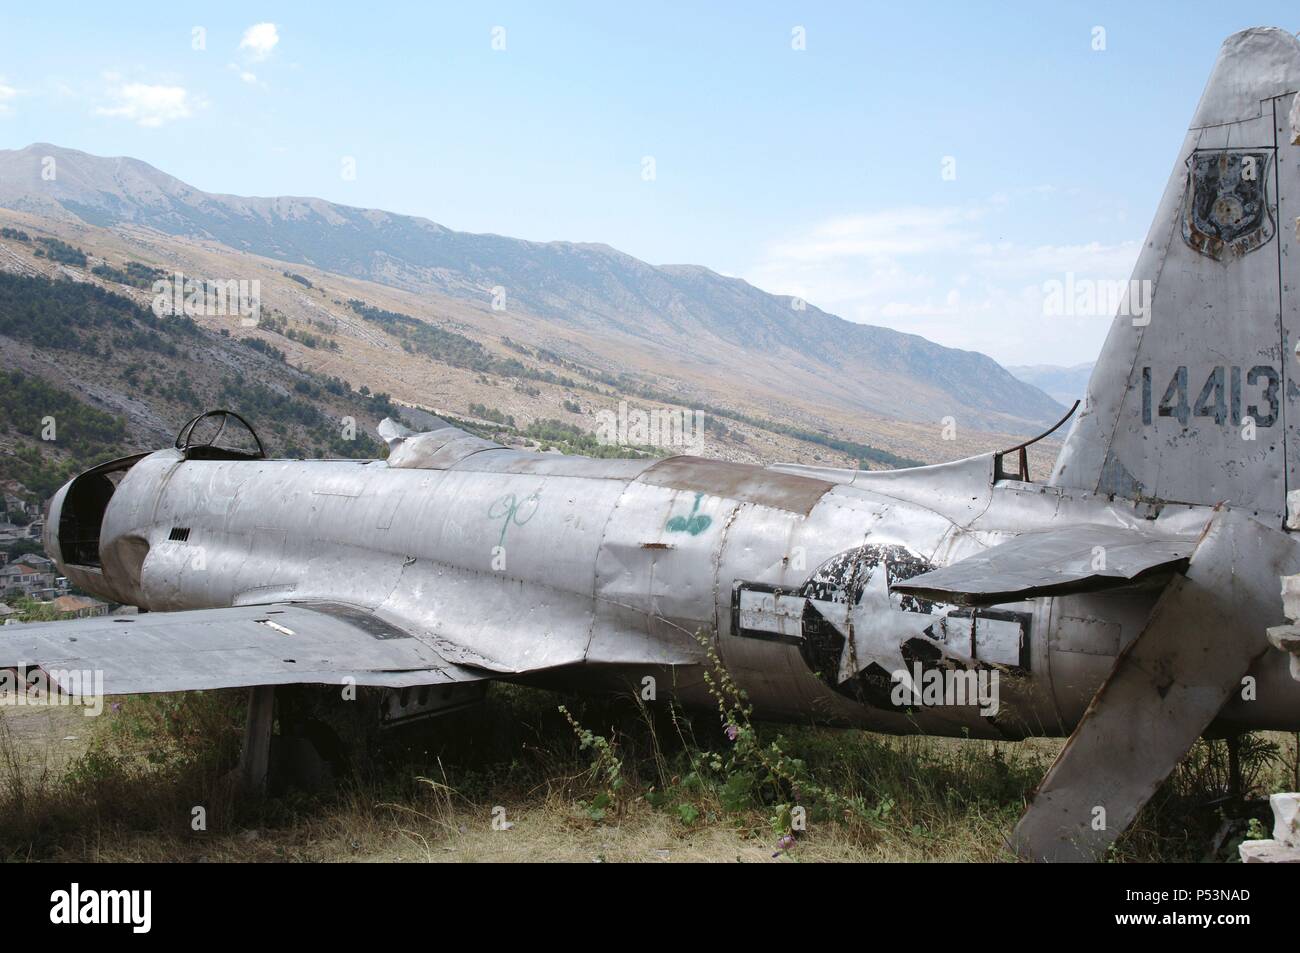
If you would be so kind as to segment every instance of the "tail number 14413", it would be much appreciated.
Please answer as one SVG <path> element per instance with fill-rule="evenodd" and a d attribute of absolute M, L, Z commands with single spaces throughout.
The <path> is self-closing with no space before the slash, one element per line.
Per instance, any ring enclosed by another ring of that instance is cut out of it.
<path fill-rule="evenodd" d="M 1175 370 L 1154 410 L 1154 416 L 1176 418 L 1183 427 L 1187 427 L 1192 417 L 1212 418 L 1217 425 L 1240 425 L 1243 420 L 1243 389 L 1246 389 L 1244 415 L 1253 420 L 1256 428 L 1272 427 L 1279 420 L 1281 379 L 1278 369 L 1268 365 L 1257 365 L 1248 369 L 1238 366 L 1217 366 L 1211 369 L 1203 384 L 1196 392 L 1189 388 L 1188 366 L 1180 365 Z M 1150 365 L 1141 368 L 1142 408 L 1142 421 L 1145 426 L 1153 423 L 1153 375 Z"/>

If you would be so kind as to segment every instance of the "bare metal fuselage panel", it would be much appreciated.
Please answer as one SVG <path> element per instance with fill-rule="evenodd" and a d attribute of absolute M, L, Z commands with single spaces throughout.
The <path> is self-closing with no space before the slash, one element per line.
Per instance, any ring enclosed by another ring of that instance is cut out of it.
<path fill-rule="evenodd" d="M 1151 506 L 1016 481 L 994 482 L 991 456 L 890 473 L 750 467 L 691 458 L 604 461 L 501 449 L 448 428 L 435 443 L 464 451 L 402 467 L 379 461 L 191 460 L 173 449 L 147 455 L 125 473 L 103 512 L 99 566 L 62 565 L 79 586 L 157 613 L 290 603 L 347 605 L 403 633 L 428 662 L 431 683 L 447 677 L 537 678 L 592 689 L 654 677 L 660 689 L 687 702 L 704 702 L 698 632 L 711 640 L 762 716 L 984 737 L 1069 732 L 1124 646 L 1141 630 L 1162 582 L 1025 600 L 982 610 L 902 592 L 909 579 L 982 557 L 1019 537 L 1078 529 L 1089 559 L 1094 538 L 1118 544 L 1107 586 L 1122 569 L 1123 540 L 1191 547 L 1211 516 L 1208 507 L 1165 506 L 1154 519 Z M 177 659 L 188 638 L 204 662 L 145 678 L 151 652 L 132 649 L 133 678 L 94 649 L 110 634 L 119 652 L 125 623 L 107 623 L 78 637 L 79 657 L 106 671 L 108 691 L 166 690 L 297 681 L 337 682 L 363 671 L 399 672 L 418 680 L 417 659 L 366 660 L 374 638 L 315 666 L 275 661 L 261 680 L 245 654 L 229 652 L 230 672 L 178 615 L 168 659 Z M 999 673 L 999 711 L 991 715 L 977 704 L 926 706 L 891 699 L 890 677 L 919 663 Z M 1234 715 L 1255 724 L 1282 725 L 1294 716 L 1285 706 L 1254 706 Z M 254 622 L 240 625 L 237 640 L 259 636 L 273 656 L 289 636 Z M 63 496 L 53 502 L 49 526 L 58 527 Z M 303 609 L 295 635 L 318 615 Z"/>

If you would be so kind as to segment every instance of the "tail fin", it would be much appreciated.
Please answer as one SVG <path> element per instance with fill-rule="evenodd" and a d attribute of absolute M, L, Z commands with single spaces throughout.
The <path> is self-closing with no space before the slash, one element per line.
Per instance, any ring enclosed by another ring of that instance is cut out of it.
<path fill-rule="evenodd" d="M 1269 521 L 1284 518 L 1286 490 L 1300 485 L 1300 354 L 1291 355 L 1300 333 L 1300 40 L 1284 30 L 1260 28 L 1243 31 L 1226 39 L 1181 149 L 1128 289 L 1089 384 L 1085 409 L 1075 421 L 1054 469 L 1052 483 L 1127 497 L 1207 504 L 1226 501 Z"/>

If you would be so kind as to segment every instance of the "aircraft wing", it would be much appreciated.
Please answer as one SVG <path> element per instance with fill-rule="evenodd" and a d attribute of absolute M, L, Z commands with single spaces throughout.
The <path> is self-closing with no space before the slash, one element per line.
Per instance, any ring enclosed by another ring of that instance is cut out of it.
<path fill-rule="evenodd" d="M 1197 538 L 1139 531 L 1129 527 L 1075 525 L 1055 530 L 1025 534 L 943 568 L 921 574 L 890 586 L 894 591 L 959 605 L 991 605 L 1042 596 L 1095 591 L 1129 584 L 1162 572 L 1180 572 L 1186 569 Z"/>
<path fill-rule="evenodd" d="M 0 669 L 29 667 L 43 670 L 67 692 L 71 673 L 103 672 L 103 694 L 111 695 L 302 683 L 343 684 L 350 678 L 357 686 L 396 687 L 470 681 L 491 677 L 490 673 L 449 663 L 422 641 L 364 608 L 334 603 L 279 603 L 262 605 L 150 613 L 0 627 Z"/>

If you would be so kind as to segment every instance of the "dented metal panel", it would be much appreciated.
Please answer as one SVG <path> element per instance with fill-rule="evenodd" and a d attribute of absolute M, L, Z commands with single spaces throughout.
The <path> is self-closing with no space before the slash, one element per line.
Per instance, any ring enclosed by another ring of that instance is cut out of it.
<path fill-rule="evenodd" d="M 590 629 L 588 660 L 605 664 L 641 659 L 666 662 L 687 657 L 698 659 L 702 651 L 695 637 L 697 632 L 709 634 L 718 622 L 713 612 L 717 554 L 723 543 L 726 527 L 738 504 L 730 498 L 632 481 L 619 486 L 620 493 L 605 522 L 600 550 L 594 568 L 594 621 Z"/>
<path fill-rule="evenodd" d="M 504 449 L 501 444 L 478 437 L 433 418 L 441 426 L 427 432 L 417 433 L 389 419 L 381 422 L 379 433 L 389 446 L 388 466 L 393 468 L 412 469 L 445 469 L 478 452 L 494 449 Z"/>
<path fill-rule="evenodd" d="M 1133 582 L 1159 571 L 1171 572 L 1184 568 L 1195 543 L 1195 537 L 1177 537 L 1141 531 L 1133 527 L 1117 527 L 1094 525 L 1025 533 L 1012 540 L 943 568 L 922 574 L 895 585 L 894 591 L 911 593 L 931 599 L 944 599 L 967 605 L 1004 603 L 1033 597 L 1099 590 Z"/>

